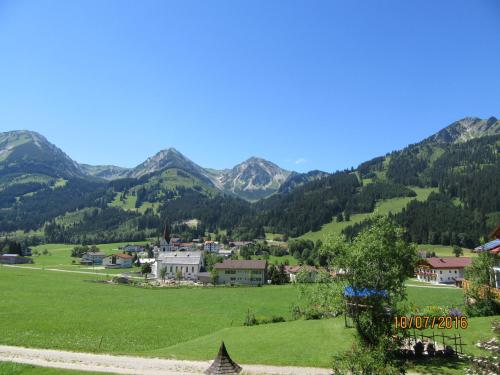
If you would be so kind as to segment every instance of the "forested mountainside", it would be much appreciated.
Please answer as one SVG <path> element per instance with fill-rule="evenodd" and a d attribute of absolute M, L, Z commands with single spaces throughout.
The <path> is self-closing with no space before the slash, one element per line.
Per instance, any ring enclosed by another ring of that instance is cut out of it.
<path fill-rule="evenodd" d="M 409 238 L 416 242 L 449 244 L 454 243 L 474 247 L 500 218 L 500 171 L 499 152 L 500 146 L 499 121 L 494 118 L 487 119 L 467 118 L 456 122 L 423 141 L 363 163 L 356 168 L 330 173 L 315 171 L 304 173 L 288 172 L 263 159 L 251 158 L 231 169 L 220 171 L 200 167 L 173 148 L 164 150 L 132 169 L 109 166 L 80 165 L 37 133 L 23 131 L 0 133 L 0 232 L 10 234 L 17 230 L 32 231 L 52 242 L 101 242 L 134 240 L 157 235 L 164 222 L 172 223 L 188 237 L 224 229 L 231 238 L 250 239 L 263 236 L 265 232 L 279 233 L 293 238 L 317 229 L 338 217 L 349 222 L 350 215 L 373 212 L 377 202 L 403 197 L 414 198 L 416 187 L 434 189 L 433 193 L 424 201 L 412 201 L 401 211 L 391 213 L 407 230 Z M 344 233 L 350 237 L 369 222 L 365 221 L 345 228 Z M 197 224 L 196 229 L 183 223 L 194 219 Z"/>

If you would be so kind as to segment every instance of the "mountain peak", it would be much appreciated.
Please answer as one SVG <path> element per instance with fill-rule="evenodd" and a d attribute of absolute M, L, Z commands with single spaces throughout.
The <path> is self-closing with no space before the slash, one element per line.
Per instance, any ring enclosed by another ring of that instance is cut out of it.
<path fill-rule="evenodd" d="M 259 157 L 253 156 L 228 171 L 223 172 L 218 180 L 223 189 L 249 200 L 256 200 L 270 195 L 277 191 L 281 185 L 291 173 L 283 169 L 271 162 Z"/>
<path fill-rule="evenodd" d="M 3 173 L 7 174 L 18 170 L 22 170 L 27 173 L 37 173 L 41 171 L 46 174 L 53 177 L 83 177 L 84 173 L 78 164 L 56 146 L 48 141 L 44 136 L 34 131 L 26 130 L 15 130 L 0 134 L 0 169 Z"/>
<path fill-rule="evenodd" d="M 483 119 L 476 117 L 466 117 L 454 122 L 425 140 L 428 141 L 442 143 L 455 143 L 464 142 L 476 138 L 487 136 L 500 134 L 500 122 L 496 117 L 492 116 L 487 119 Z"/>

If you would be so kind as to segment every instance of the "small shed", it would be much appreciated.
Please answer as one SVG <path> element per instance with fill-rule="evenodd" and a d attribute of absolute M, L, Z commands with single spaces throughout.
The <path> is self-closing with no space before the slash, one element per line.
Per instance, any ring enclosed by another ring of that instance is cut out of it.
<path fill-rule="evenodd" d="M 206 374 L 213 375 L 234 375 L 240 373 L 243 369 L 231 359 L 229 355 L 225 346 L 224 342 L 222 342 L 217 356 L 212 364 L 205 372 Z"/>

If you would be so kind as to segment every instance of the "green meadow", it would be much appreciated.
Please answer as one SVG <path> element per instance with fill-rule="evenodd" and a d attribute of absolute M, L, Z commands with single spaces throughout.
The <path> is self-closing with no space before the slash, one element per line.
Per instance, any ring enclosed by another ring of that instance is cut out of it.
<path fill-rule="evenodd" d="M 332 221 L 322 226 L 321 230 L 314 232 L 308 232 L 299 237 L 301 238 L 315 241 L 319 239 L 324 240 L 327 235 L 331 233 L 340 234 L 343 229 L 349 226 L 360 222 L 368 218 L 375 213 L 383 215 L 387 215 L 391 212 L 396 213 L 400 212 L 410 201 L 414 200 L 425 201 L 431 193 L 438 190 L 434 188 L 425 188 L 411 187 L 416 192 L 417 196 L 415 197 L 405 197 L 388 199 L 377 202 L 373 213 L 368 213 L 352 214 L 349 221 L 337 222 L 335 218 L 332 218 Z"/>
<path fill-rule="evenodd" d="M 428 251 L 435 252 L 437 257 L 451 257 L 455 256 L 452 251 L 454 247 L 450 246 L 438 245 L 418 244 L 420 245 L 417 245 L 417 250 L 420 251 Z M 473 257 L 471 258 L 477 257 L 477 253 L 473 253 L 471 249 L 463 248 L 463 255 L 460 256 L 469 257 Z"/>
<path fill-rule="evenodd" d="M 105 269 L 101 266 L 92 267 L 87 265 L 83 266 L 78 263 L 79 259 L 71 257 L 71 251 L 75 245 L 67 244 L 45 244 L 37 246 L 31 248 L 33 252 L 38 251 L 39 255 L 35 255 L 32 257 L 34 264 L 19 265 L 23 267 L 48 268 L 69 271 L 74 271 L 105 274 L 111 275 L 124 272 L 133 272 L 138 270 L 134 268 L 130 269 Z M 130 242 L 101 244 L 97 245 L 100 251 L 110 254 L 121 252 L 120 247 L 129 244 L 145 244 L 149 241 L 140 241 L 138 242 Z M 45 250 L 47 250 L 47 254 L 43 254 Z M 75 260 L 75 264 L 71 263 Z"/>
<path fill-rule="evenodd" d="M 298 300 L 298 293 L 294 285 L 255 287 L 213 287 L 146 289 L 95 282 L 93 275 L 65 273 L 0 266 L 0 283 L 2 287 L 2 308 L 0 312 L 0 344 L 90 352 L 207 360 L 215 356 L 221 340 L 226 342 L 234 358 L 243 363 L 330 367 L 332 355 L 341 353 L 351 345 L 355 330 L 344 328 L 343 317 L 315 321 L 291 320 L 290 306 Z M 463 297 L 461 289 L 445 288 L 418 288 L 409 280 L 408 301 L 419 306 L 435 305 L 462 306 Z M 470 352 L 478 351 L 473 345 L 479 338 L 489 338 L 489 318 L 470 319 L 470 327 L 461 334 Z M 258 318 L 284 317 L 287 322 L 247 327 L 243 325 L 248 310 Z"/>

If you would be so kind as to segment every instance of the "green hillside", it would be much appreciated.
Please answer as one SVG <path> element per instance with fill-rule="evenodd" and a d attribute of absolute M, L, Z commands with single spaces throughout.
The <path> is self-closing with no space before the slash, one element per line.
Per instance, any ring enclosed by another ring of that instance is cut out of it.
<path fill-rule="evenodd" d="M 382 200 L 376 203 L 375 210 L 371 213 L 352 214 L 349 221 L 337 222 L 335 218 L 329 223 L 322 226 L 321 230 L 314 232 L 308 232 L 298 238 L 306 239 L 314 241 L 319 240 L 324 240 L 327 235 L 331 233 L 340 234 L 342 230 L 356 223 L 359 223 L 369 218 L 373 214 L 377 214 L 386 215 L 390 213 L 396 213 L 401 211 L 410 201 L 414 200 L 425 201 L 431 193 L 438 190 L 435 188 L 424 188 L 412 187 L 412 190 L 416 192 L 416 197 L 406 197 L 394 198 Z"/>

